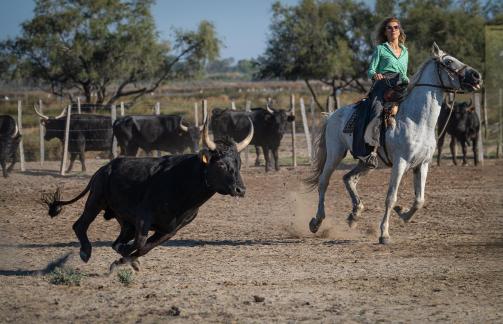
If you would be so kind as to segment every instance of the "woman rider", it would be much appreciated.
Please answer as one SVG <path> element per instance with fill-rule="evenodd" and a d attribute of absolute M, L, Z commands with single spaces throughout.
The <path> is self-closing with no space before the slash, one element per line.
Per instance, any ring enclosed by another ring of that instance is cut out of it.
<path fill-rule="evenodd" d="M 370 121 L 365 134 L 365 141 L 368 145 L 373 147 L 372 152 L 369 156 L 360 157 L 368 166 L 373 168 L 377 167 L 377 156 L 376 152 L 379 144 L 381 121 L 380 117 L 383 109 L 383 100 L 384 92 L 389 88 L 398 85 L 405 86 L 409 80 L 407 76 L 408 52 L 404 44 L 406 37 L 399 20 L 393 16 L 384 20 L 378 27 L 376 40 L 378 44 L 373 53 L 368 71 L 368 75 L 374 82 L 369 95 L 371 106 L 370 117 L 366 120 Z"/>

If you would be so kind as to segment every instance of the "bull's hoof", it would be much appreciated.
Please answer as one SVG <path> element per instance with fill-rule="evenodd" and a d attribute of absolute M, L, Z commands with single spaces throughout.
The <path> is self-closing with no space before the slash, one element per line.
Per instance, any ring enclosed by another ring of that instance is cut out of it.
<path fill-rule="evenodd" d="M 379 244 L 387 245 L 391 243 L 389 242 L 391 242 L 389 237 L 379 237 Z"/>
<path fill-rule="evenodd" d="M 353 213 L 350 213 L 347 218 L 347 222 L 350 228 L 356 228 L 358 220 L 357 217 L 355 217 Z"/>
<path fill-rule="evenodd" d="M 260 161 L 255 161 L 255 164 L 253 164 L 257 167 L 260 166 Z"/>
<path fill-rule="evenodd" d="M 313 233 L 316 233 L 321 225 L 321 221 L 317 221 L 319 220 L 316 218 L 312 218 L 309 224 L 310 231 Z"/>
<path fill-rule="evenodd" d="M 83 262 L 87 263 L 90 258 L 91 254 L 89 251 L 89 253 L 84 251 L 84 250 L 81 249 L 80 252 L 80 258 L 81 258 Z"/>

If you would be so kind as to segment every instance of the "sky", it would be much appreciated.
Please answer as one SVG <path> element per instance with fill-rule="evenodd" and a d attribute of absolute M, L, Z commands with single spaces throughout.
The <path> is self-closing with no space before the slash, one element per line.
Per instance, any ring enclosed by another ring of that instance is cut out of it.
<path fill-rule="evenodd" d="M 224 46 L 220 53 L 221 58 L 233 57 L 235 60 L 256 58 L 265 51 L 270 22 L 272 17 L 271 7 L 275 0 L 158 0 L 152 11 L 161 39 L 169 40 L 174 28 L 181 28 L 185 30 L 195 30 L 201 20 L 208 20 L 215 25 L 218 37 L 223 41 Z M 0 40 L 16 37 L 21 31 L 20 23 L 33 18 L 34 0 L 0 0 Z M 280 0 L 284 5 L 296 5 L 300 0 Z M 365 3 L 372 4 L 374 0 L 366 0 Z"/>

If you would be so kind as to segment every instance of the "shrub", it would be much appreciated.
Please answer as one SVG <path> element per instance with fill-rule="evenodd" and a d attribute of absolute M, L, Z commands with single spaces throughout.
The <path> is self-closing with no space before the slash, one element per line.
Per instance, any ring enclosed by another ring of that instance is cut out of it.
<path fill-rule="evenodd" d="M 120 269 L 117 273 L 118 278 L 119 282 L 126 286 L 128 286 L 131 284 L 132 284 L 134 278 L 133 272 L 132 270 L 128 268 L 123 268 L 125 269 Z"/>
<path fill-rule="evenodd" d="M 67 267 L 56 267 L 49 275 L 49 282 L 52 284 L 59 285 L 76 286 L 80 286 L 81 280 L 86 275 L 74 269 Z"/>

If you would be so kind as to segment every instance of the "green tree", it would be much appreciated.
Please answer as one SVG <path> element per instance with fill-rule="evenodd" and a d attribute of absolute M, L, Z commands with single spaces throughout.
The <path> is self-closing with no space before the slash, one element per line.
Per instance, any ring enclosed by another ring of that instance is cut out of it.
<path fill-rule="evenodd" d="M 125 96 L 132 103 L 145 94 L 155 90 L 168 78 L 191 76 L 197 74 L 208 60 L 216 58 L 219 53 L 220 42 L 217 38 L 212 24 L 202 21 L 197 31 L 176 31 L 172 43 L 159 40 L 150 8 L 155 1 L 151 0 L 122 1 L 118 0 L 37 0 L 34 12 L 34 18 L 22 24 L 22 35 L 14 40 L 7 40 L 0 44 L 0 67 L 4 68 L 5 61 L 12 63 L 12 58 L 16 59 L 15 64 L 11 64 L 9 70 L 45 86 L 48 91 L 59 96 L 68 96 L 72 101 L 77 93 L 82 93 L 90 104 L 93 92 L 97 96 L 95 104 L 112 103 Z"/>
<path fill-rule="evenodd" d="M 259 69 L 258 78 L 282 78 L 290 80 L 300 79 L 304 81 L 311 92 L 319 109 L 323 109 L 311 84 L 311 80 L 318 80 L 332 87 L 332 96 L 337 90 L 350 86 L 354 86 L 364 90 L 358 79 L 365 75 L 371 50 L 371 31 L 375 25 L 374 17 L 364 4 L 348 0 L 303 0 L 296 6 L 284 6 L 277 2 L 273 5 L 273 18 L 270 28 L 271 33 L 265 53 L 258 58 Z"/>
<path fill-rule="evenodd" d="M 426 1 L 408 0 L 400 2 L 400 18 L 407 36 L 406 45 L 409 49 L 409 74 L 413 74 L 423 61 L 430 57 L 430 49 L 433 42 L 437 43 L 443 50 L 460 58 L 466 63 L 478 69 L 482 69 L 484 58 L 484 40 L 483 33 L 485 21 L 477 1 L 466 1 L 457 2 L 446 0 L 432 0 Z"/>

